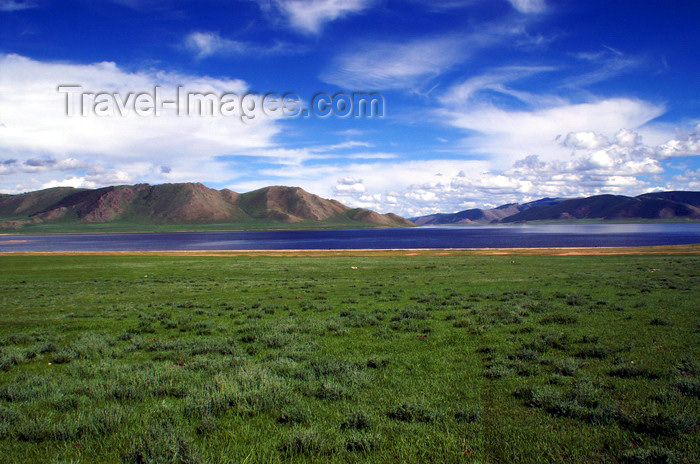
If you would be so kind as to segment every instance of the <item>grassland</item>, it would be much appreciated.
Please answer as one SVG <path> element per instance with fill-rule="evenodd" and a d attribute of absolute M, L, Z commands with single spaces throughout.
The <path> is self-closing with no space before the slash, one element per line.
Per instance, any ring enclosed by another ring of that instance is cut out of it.
<path fill-rule="evenodd" d="M 424 252 L 378 253 L 349 252 L 338 256 L 238 254 L 219 256 L 94 255 L 0 256 L 0 455 L 3 463 L 54 462 L 108 463 L 411 462 L 632 462 L 700 462 L 700 257 L 696 255 L 655 255 L 543 256 Z"/>
<path fill-rule="evenodd" d="M 240 222 L 205 223 L 200 224 L 192 223 L 178 223 L 152 224 L 139 222 L 76 223 L 71 221 L 26 224 L 18 228 L 0 228 L 2 234 L 24 235 L 41 234 L 84 234 L 107 233 L 141 233 L 196 232 L 237 231 L 307 230 L 333 230 L 376 228 L 389 227 L 372 223 L 340 218 L 321 222 L 310 220 L 294 223 L 277 222 L 273 220 L 259 219 L 254 221 Z M 396 224 L 390 227 L 409 227 Z"/>

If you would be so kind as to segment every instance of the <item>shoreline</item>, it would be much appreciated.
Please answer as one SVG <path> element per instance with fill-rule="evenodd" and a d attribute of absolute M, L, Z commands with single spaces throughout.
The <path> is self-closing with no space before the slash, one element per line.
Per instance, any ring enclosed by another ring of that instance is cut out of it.
<path fill-rule="evenodd" d="M 23 252 L 0 252 L 0 259 L 4 256 L 202 256 L 259 256 L 338 257 L 423 256 L 589 256 L 622 255 L 700 255 L 700 243 L 687 245 L 636 246 L 624 247 L 563 247 L 517 248 L 459 248 L 427 249 L 423 248 L 411 249 L 339 249 L 317 250 L 292 249 L 274 250 L 170 250 L 126 251 L 45 251 Z"/>
<path fill-rule="evenodd" d="M 57 231 L 25 230 L 18 229 L 8 232 L 9 229 L 1 229 L 0 237 L 4 236 L 61 235 L 97 235 L 120 234 L 178 234 L 201 233 L 249 232 L 304 231 L 325 231 L 348 230 L 435 228 L 453 228 L 467 227 L 472 228 L 505 227 L 539 226 L 562 225 L 648 225 L 681 224 L 700 224 L 700 219 L 696 220 L 655 220 L 641 221 L 609 220 L 564 220 L 542 221 L 531 221 L 507 223 L 494 223 L 442 224 L 390 225 L 356 226 L 351 227 L 330 225 L 326 227 L 321 226 L 309 227 L 273 227 L 251 228 L 193 229 L 157 230 L 117 230 L 113 231 L 97 230 L 89 230 Z"/>

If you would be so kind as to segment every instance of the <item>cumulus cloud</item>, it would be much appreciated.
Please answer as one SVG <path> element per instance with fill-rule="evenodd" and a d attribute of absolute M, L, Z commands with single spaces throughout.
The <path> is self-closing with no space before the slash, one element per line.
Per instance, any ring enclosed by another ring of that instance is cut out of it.
<path fill-rule="evenodd" d="M 610 142 L 604 135 L 597 134 L 594 132 L 586 131 L 588 132 L 572 132 L 567 135 L 563 143 L 564 146 L 575 149 L 583 149 L 592 150 L 608 146 Z"/>
<path fill-rule="evenodd" d="M 686 170 L 683 174 L 679 175 L 673 177 L 673 181 L 672 185 L 674 189 L 683 190 L 700 191 L 700 169 L 694 171 L 692 170 Z"/>
<path fill-rule="evenodd" d="M 384 212 L 393 211 L 406 216 L 415 216 L 440 212 L 452 212 L 475 207 L 493 207 L 507 203 L 532 201 L 544 197 L 575 197 L 609 193 L 634 195 L 651 190 L 678 187 L 691 187 L 697 184 L 696 173 L 689 171 L 683 176 L 677 176 L 673 184 L 666 184 L 657 176 L 665 172 L 658 146 L 645 144 L 638 132 L 628 129 L 622 129 L 608 136 L 591 131 L 570 132 L 565 138 L 568 142 L 552 139 L 547 143 L 566 152 L 562 158 L 547 159 L 535 154 L 524 156 L 505 166 L 490 160 L 386 160 L 354 163 L 343 166 L 328 165 L 314 166 L 313 170 L 302 165 L 280 169 L 270 169 L 261 173 L 282 183 L 304 185 L 312 191 L 335 198 L 351 206 L 371 208 Z M 337 179 L 330 187 L 327 178 Z"/>
<path fill-rule="evenodd" d="M 86 92 L 109 92 L 123 95 L 144 92 L 152 93 L 155 86 L 160 85 L 164 99 L 174 98 L 179 85 L 189 92 L 235 93 L 242 96 L 247 90 L 249 84 L 235 78 L 227 80 L 168 72 L 156 69 L 126 71 L 114 63 L 75 64 L 39 61 L 16 55 L 0 55 L 0 122 L 0 150 L 5 156 L 19 160 L 17 165 L 9 167 L 17 171 L 32 169 L 33 160 L 58 160 L 53 163 L 33 167 L 36 172 L 65 171 L 67 158 L 78 160 L 69 170 L 88 169 L 80 164 L 97 156 L 106 169 L 112 168 L 137 173 L 154 181 L 164 178 L 159 168 L 163 165 L 171 167 L 167 179 L 223 181 L 233 174 L 217 161 L 218 157 L 232 153 L 241 153 L 273 146 L 272 137 L 281 130 L 277 122 L 261 114 L 251 123 L 245 123 L 236 117 L 183 117 L 165 109 L 160 116 L 139 116 L 132 112 L 125 116 L 101 117 L 66 116 L 66 95 L 58 92 L 58 85 L 80 85 Z M 26 178 L 27 188 L 36 187 L 53 179 L 40 176 L 35 178 Z M 9 179 L 0 179 L 0 188 L 16 189 L 18 179 L 12 179 L 13 187 L 8 186 Z M 90 182 L 107 182 L 110 178 L 96 179 Z"/>
<path fill-rule="evenodd" d="M 498 69 L 457 84 L 444 92 L 440 99 L 442 106 L 435 114 L 444 124 L 464 130 L 470 134 L 463 141 L 463 148 L 471 152 L 489 154 L 502 165 L 510 165 L 528 154 L 538 154 L 543 160 L 554 160 L 566 157 L 571 149 L 595 149 L 606 145 L 609 132 L 625 128 L 635 130 L 645 125 L 665 112 L 664 106 L 637 99 L 627 98 L 601 98 L 591 97 L 588 101 L 576 102 L 554 94 L 535 94 L 518 90 L 517 81 L 550 69 L 537 67 L 512 67 Z M 498 105 L 488 92 L 507 96 L 518 101 L 518 105 Z M 622 138 L 629 136 L 624 134 L 617 135 Z M 623 143 L 635 143 L 633 139 Z"/>
<path fill-rule="evenodd" d="M 72 177 L 58 181 L 54 180 L 45 183 L 40 187 L 43 189 L 53 188 L 60 187 L 67 187 L 80 188 L 86 186 L 85 178 L 72 176 Z"/>
<path fill-rule="evenodd" d="M 359 193 L 363 193 L 367 190 L 361 179 L 360 180 L 350 177 L 344 177 L 339 179 L 338 180 L 336 186 L 334 187 L 334 191 L 336 194 Z"/>
<path fill-rule="evenodd" d="M 662 157 L 667 158 L 682 156 L 700 156 L 700 123 L 696 128 L 688 133 L 679 135 L 678 137 L 668 141 L 659 147 L 658 152 Z"/>

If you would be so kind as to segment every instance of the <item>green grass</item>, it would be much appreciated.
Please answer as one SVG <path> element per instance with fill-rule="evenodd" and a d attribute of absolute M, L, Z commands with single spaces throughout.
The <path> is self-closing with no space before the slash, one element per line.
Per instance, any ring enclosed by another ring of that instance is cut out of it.
<path fill-rule="evenodd" d="M 700 463 L 700 259 L 696 256 L 388 256 L 376 254 L 364 257 L 254 256 L 0 256 L 0 453 L 3 463 L 56 462 L 145 463 L 430 462 L 549 462 Z"/>
<path fill-rule="evenodd" d="M 239 222 L 223 223 L 208 223 L 204 224 L 188 223 L 170 224 L 166 223 L 158 224 L 126 221 L 99 223 L 78 223 L 70 221 L 32 224 L 26 224 L 19 228 L 0 228 L 0 233 L 17 235 L 28 234 L 60 234 L 117 233 L 196 232 L 221 231 L 260 231 L 283 230 L 328 230 L 351 229 L 378 228 L 384 227 L 377 224 L 359 221 L 354 221 L 344 216 L 323 221 L 313 221 L 309 220 L 296 223 L 288 223 L 280 222 L 269 219 L 258 219 Z M 411 227 L 397 224 L 390 227 Z M 7 218 L 11 219 L 24 219 L 22 218 Z"/>

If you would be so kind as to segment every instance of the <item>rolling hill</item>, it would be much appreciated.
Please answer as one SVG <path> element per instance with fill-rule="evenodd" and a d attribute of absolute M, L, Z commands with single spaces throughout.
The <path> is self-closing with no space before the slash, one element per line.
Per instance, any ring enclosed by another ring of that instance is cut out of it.
<path fill-rule="evenodd" d="M 297 227 L 397 227 L 415 225 L 409 221 L 394 214 L 382 214 L 364 209 L 353 209 L 337 201 L 324 199 L 297 187 L 272 186 L 241 194 L 226 189 L 220 190 L 211 189 L 199 183 L 153 185 L 145 184 L 115 186 L 96 189 L 80 189 L 61 187 L 14 195 L 0 195 L 0 228 L 7 229 L 47 228 L 94 229 L 99 225 L 119 226 L 140 229 L 144 226 L 181 226 L 216 225 L 222 228 L 277 228 L 285 225 Z"/>
<path fill-rule="evenodd" d="M 599 195 L 590 197 L 569 199 L 555 198 L 547 198 L 523 204 L 509 204 L 486 210 L 472 209 L 450 214 L 436 214 L 411 219 L 418 225 L 468 224 L 520 223 L 536 221 L 569 221 L 582 220 L 605 221 L 672 221 L 683 220 L 696 221 L 700 220 L 700 192 L 680 191 L 647 193 L 634 197 L 618 195 Z"/>

